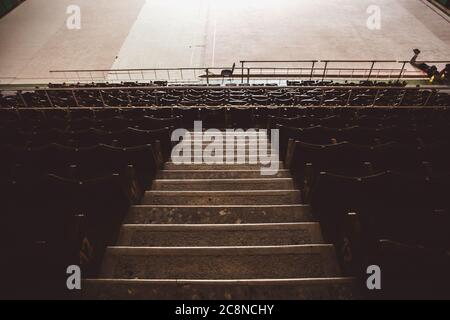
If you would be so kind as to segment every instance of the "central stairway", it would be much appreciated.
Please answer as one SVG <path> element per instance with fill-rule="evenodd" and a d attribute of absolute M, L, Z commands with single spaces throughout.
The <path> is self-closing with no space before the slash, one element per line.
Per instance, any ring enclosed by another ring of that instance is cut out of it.
<path fill-rule="evenodd" d="M 107 247 L 99 279 L 88 279 L 83 281 L 83 293 L 85 299 L 349 299 L 354 298 L 355 284 L 353 279 L 341 277 L 334 246 L 324 243 L 319 223 L 313 221 L 309 205 L 301 205 L 301 196 L 287 170 L 279 162 L 279 171 L 272 176 L 261 175 L 260 164 L 187 164 L 179 165 L 169 161 L 153 183 L 152 189 L 146 192 L 141 205 L 132 207 L 123 224 L 116 246 Z M 234 146 L 235 150 L 253 148 L 255 142 L 246 140 L 243 144 Z"/>

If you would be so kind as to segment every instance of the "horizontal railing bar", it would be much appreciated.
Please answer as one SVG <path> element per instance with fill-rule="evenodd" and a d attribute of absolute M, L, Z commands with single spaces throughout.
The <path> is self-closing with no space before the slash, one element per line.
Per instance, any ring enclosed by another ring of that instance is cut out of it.
<path fill-rule="evenodd" d="M 178 71 L 183 70 L 185 71 L 190 70 L 194 71 L 199 70 L 221 70 L 230 68 L 228 67 L 212 67 L 198 68 L 188 67 L 186 68 L 157 68 L 135 69 L 101 69 L 91 70 L 87 69 L 79 70 L 51 70 L 48 72 L 53 73 L 74 72 L 106 72 L 110 73 L 119 72 L 125 72 L 134 71 L 138 72 L 143 71 Z"/>
<path fill-rule="evenodd" d="M 226 89 L 312 89 L 328 90 L 332 89 L 355 90 L 400 90 L 450 90 L 450 86 L 432 86 L 410 87 L 386 86 L 387 87 L 379 86 L 348 86 L 350 85 L 342 86 L 266 86 L 262 85 L 254 86 L 249 85 L 243 86 L 228 87 L 209 85 L 211 86 L 203 85 L 197 86 L 155 86 L 121 87 L 78 87 L 56 88 L 38 88 L 34 87 L 0 88 L 0 90 L 5 92 L 10 91 L 72 91 L 109 91 L 120 90 L 124 91 L 131 90 L 141 90 L 145 91 L 167 89 L 215 89 L 219 90 Z"/>
<path fill-rule="evenodd" d="M 333 62 L 352 63 L 360 63 L 358 62 L 365 63 L 374 63 L 372 62 L 381 63 L 396 63 L 399 61 L 395 60 L 338 60 L 340 59 L 334 60 L 323 60 L 322 58 L 321 62 Z"/>
<path fill-rule="evenodd" d="M 320 62 L 320 60 L 241 60 L 240 63 L 292 63 L 313 62 Z"/>
<path fill-rule="evenodd" d="M 416 63 L 443 63 L 450 63 L 450 61 L 441 60 L 437 60 L 435 61 L 416 61 Z M 408 63 L 411 61 L 409 60 L 405 61 L 397 61 L 400 63 Z"/>

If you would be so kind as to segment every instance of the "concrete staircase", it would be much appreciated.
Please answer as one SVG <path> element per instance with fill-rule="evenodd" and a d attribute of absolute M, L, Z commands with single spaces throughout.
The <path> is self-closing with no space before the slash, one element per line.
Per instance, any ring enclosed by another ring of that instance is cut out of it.
<path fill-rule="evenodd" d="M 349 299 L 354 298 L 355 286 L 353 279 L 341 277 L 334 246 L 323 242 L 319 223 L 313 221 L 309 206 L 300 204 L 300 192 L 294 188 L 294 184 L 288 170 L 280 163 L 280 171 L 274 176 L 261 176 L 259 164 L 187 164 L 179 165 L 169 162 L 153 183 L 152 189 L 147 191 L 141 205 L 132 207 L 125 220 L 116 246 L 107 248 L 99 278 L 83 280 L 83 296 L 88 299 Z M 247 141 L 245 145 L 235 146 L 236 151 L 254 143 Z"/>

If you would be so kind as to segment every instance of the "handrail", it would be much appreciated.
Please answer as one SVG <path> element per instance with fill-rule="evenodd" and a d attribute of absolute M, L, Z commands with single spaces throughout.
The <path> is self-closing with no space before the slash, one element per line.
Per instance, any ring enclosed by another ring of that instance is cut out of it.
<path fill-rule="evenodd" d="M 343 79 L 360 79 L 369 80 L 373 78 L 382 79 L 393 79 L 398 81 L 408 78 L 423 80 L 428 76 L 421 70 L 407 68 L 408 60 L 363 60 L 323 59 L 321 60 L 240 60 L 241 66 L 236 68 L 235 74 L 226 78 L 232 80 L 240 79 L 241 84 L 250 84 L 251 79 L 259 80 L 266 79 L 307 79 L 311 80 L 315 78 L 321 80 L 338 78 Z M 201 83 L 206 80 L 206 84 L 215 79 L 225 81 L 220 71 L 230 68 L 228 67 L 173 67 L 169 68 L 146 68 L 108 69 L 51 70 L 49 74 L 59 74 L 63 76 L 54 79 L 58 81 L 65 80 L 71 83 L 75 82 L 122 81 L 166 81 L 175 83 L 190 82 Z M 297 64 L 310 64 L 307 66 L 279 66 L 284 63 Z M 440 60 L 438 61 L 420 61 L 431 63 L 450 63 L 450 61 Z M 368 64 L 366 69 L 359 64 Z M 347 64 L 354 64 L 353 68 Z M 376 64 L 385 64 L 380 67 Z M 387 64 L 393 64 L 390 68 Z M 262 64 L 256 67 L 255 64 Z M 273 64 L 273 66 L 266 65 Z"/>
<path fill-rule="evenodd" d="M 416 90 L 450 90 L 450 85 L 422 86 L 413 87 L 395 86 L 357 86 L 353 85 L 331 86 L 277 86 L 273 87 L 269 86 L 257 85 L 233 87 L 224 87 L 201 85 L 196 85 L 194 86 L 138 86 L 98 87 L 85 87 L 43 88 L 39 87 L 39 88 L 31 86 L 29 87 L 5 88 L 0 88 L 0 91 L 8 92 L 15 91 L 26 91 L 78 91 L 110 91 L 119 90 L 123 91 L 132 90 L 151 90 L 174 89 L 199 89 L 197 90 L 206 89 L 214 89 L 218 90 L 225 89 L 305 89 L 310 90 L 317 89 L 330 90 L 334 89 L 353 90 L 376 90 L 381 89 L 400 91 L 405 90 L 409 91 Z"/>

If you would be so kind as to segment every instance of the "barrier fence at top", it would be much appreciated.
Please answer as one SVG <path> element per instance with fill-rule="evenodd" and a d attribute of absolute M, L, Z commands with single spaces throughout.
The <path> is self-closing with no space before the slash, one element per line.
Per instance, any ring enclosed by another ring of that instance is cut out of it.
<path fill-rule="evenodd" d="M 53 70 L 49 72 L 55 81 L 71 83 L 107 82 L 125 82 L 166 81 L 170 83 L 186 83 L 214 84 L 228 82 L 249 84 L 253 81 L 302 80 L 388 80 L 396 81 L 411 80 L 424 80 L 428 78 L 424 72 L 410 67 L 408 61 L 386 60 L 242 60 L 230 76 L 224 76 L 221 71 L 232 69 L 228 67 L 182 68 L 154 68 L 132 69 Z M 450 61 L 421 61 L 430 64 L 445 65 Z"/>

